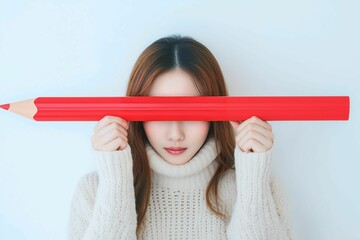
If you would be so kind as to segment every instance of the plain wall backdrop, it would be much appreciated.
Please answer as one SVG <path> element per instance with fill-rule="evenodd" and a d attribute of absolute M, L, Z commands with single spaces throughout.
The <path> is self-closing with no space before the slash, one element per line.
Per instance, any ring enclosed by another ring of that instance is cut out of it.
<path fill-rule="evenodd" d="M 360 178 L 359 174 L 360 162 L 359 154 L 360 52 L 359 14 L 360 2 L 355 0 L 237 1 L 177 1 L 145 1 L 139 2 L 107 0 L 103 1 L 54 1 L 42 0 L 12 1 L 0 0 L 0 103 L 8 103 L 41 96 L 124 96 L 130 72 L 137 58 L 146 47 L 157 39 L 174 34 L 192 37 L 207 46 L 217 59 L 221 67 L 231 95 L 271 96 L 282 95 L 346 95 L 351 97 L 351 112 L 349 121 L 315 121 L 271 122 L 275 135 L 272 168 L 282 183 L 288 198 L 289 210 L 288 215 L 291 222 L 294 240 L 360 240 Z M 55 240 L 66 239 L 66 235 L 71 199 L 77 183 L 84 174 L 95 170 L 90 139 L 97 122 L 34 122 L 12 113 L 0 110 L 0 240 Z"/>

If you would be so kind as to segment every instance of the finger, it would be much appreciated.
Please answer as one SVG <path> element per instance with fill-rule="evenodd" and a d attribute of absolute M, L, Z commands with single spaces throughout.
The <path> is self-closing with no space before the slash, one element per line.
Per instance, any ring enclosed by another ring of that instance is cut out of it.
<path fill-rule="evenodd" d="M 239 147 L 240 145 L 243 149 L 243 145 L 244 147 L 246 142 L 247 144 L 251 139 L 255 140 L 264 146 L 264 149 L 270 149 L 273 143 L 272 140 L 266 137 L 260 133 L 256 131 L 249 131 L 240 139 L 238 141 Z"/>
<path fill-rule="evenodd" d="M 242 131 L 243 131 L 243 129 L 247 127 L 247 125 L 253 121 L 255 121 L 250 118 L 248 119 L 247 119 L 239 124 L 239 125 L 236 130 L 236 134 L 237 134 Z"/>
<path fill-rule="evenodd" d="M 99 121 L 98 122 L 95 127 L 94 130 L 94 132 L 96 132 L 103 128 L 112 122 L 111 119 L 111 117 L 110 116 L 106 116 L 104 117 Z"/>
<path fill-rule="evenodd" d="M 98 140 L 99 145 L 103 146 L 106 145 L 111 142 L 115 139 L 119 137 L 121 137 L 123 139 L 127 140 L 127 136 L 120 131 L 119 130 L 115 130 L 107 133 L 103 136 L 99 138 L 99 142 Z"/>
<path fill-rule="evenodd" d="M 239 146 L 243 147 L 243 146 L 251 140 L 255 140 L 263 145 L 265 146 L 263 147 L 272 146 L 272 141 L 265 137 L 261 134 L 257 132 L 253 132 L 251 133 L 249 132 L 242 138 L 238 141 Z"/>
<path fill-rule="evenodd" d="M 101 119 L 95 127 L 94 131 L 97 131 L 102 128 L 114 122 L 116 122 L 121 125 L 126 129 L 128 129 L 128 122 L 124 119 L 117 117 L 109 116 L 105 116 L 105 117 Z"/>
<path fill-rule="evenodd" d="M 128 134 L 127 130 L 126 129 L 125 130 L 123 126 L 116 122 L 113 122 L 98 131 L 97 134 L 100 138 L 101 137 L 112 131 L 119 131 L 123 133 L 123 134 L 127 136 Z"/>
<path fill-rule="evenodd" d="M 126 140 L 122 139 L 122 142 L 119 144 L 117 149 L 115 150 L 121 150 L 125 149 L 128 144 L 127 138 Z"/>
<path fill-rule="evenodd" d="M 237 129 L 240 124 L 240 122 L 233 121 L 229 121 L 231 125 L 233 127 L 233 131 L 235 135 Z"/>
<path fill-rule="evenodd" d="M 248 139 L 244 144 L 242 147 L 243 148 L 245 152 L 264 152 L 266 151 L 266 147 L 262 144 L 261 143 L 254 139 Z"/>
<path fill-rule="evenodd" d="M 240 141 L 244 136 L 250 132 L 255 131 L 262 135 L 266 138 L 273 142 L 274 136 L 274 134 L 270 131 L 255 123 L 248 123 L 248 125 L 243 128 L 244 129 L 240 131 L 242 132 L 238 132 L 236 138 L 237 141 Z"/>
<path fill-rule="evenodd" d="M 249 122 L 256 123 L 267 129 L 272 130 L 272 127 L 268 122 L 264 121 L 261 119 L 255 116 L 251 117 L 249 120 Z"/>
<path fill-rule="evenodd" d="M 115 139 L 110 142 L 103 147 L 105 151 L 109 151 L 122 150 L 127 146 L 127 140 L 126 140 L 121 137 L 119 137 Z"/>
<path fill-rule="evenodd" d="M 268 123 L 255 116 L 252 117 L 244 121 L 242 124 L 247 125 L 251 123 L 255 123 L 267 129 L 272 130 L 272 126 Z"/>

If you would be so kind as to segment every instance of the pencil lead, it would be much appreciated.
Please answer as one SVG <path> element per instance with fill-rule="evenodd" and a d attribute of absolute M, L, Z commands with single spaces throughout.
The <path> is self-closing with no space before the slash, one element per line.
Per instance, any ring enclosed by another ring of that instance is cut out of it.
<path fill-rule="evenodd" d="M 10 104 L 3 104 L 5 105 L 0 105 L 0 108 L 2 108 L 6 110 L 8 110 L 10 108 Z"/>

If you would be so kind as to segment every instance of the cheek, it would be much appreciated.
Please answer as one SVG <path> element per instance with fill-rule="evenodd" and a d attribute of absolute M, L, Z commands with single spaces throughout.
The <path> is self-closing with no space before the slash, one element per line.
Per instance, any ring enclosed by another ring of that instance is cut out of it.
<path fill-rule="evenodd" d="M 201 137 L 207 136 L 210 126 L 210 122 L 190 121 L 186 122 L 185 121 L 184 130 L 185 130 L 187 134 L 196 136 Z M 164 125 L 165 123 L 157 121 L 149 121 L 143 123 L 144 130 L 149 139 L 154 137 L 152 136 L 158 136 L 161 131 L 165 129 L 166 129 L 166 125 Z"/>
<path fill-rule="evenodd" d="M 210 127 L 210 122 L 189 122 L 189 128 L 188 128 L 190 133 L 198 135 L 205 136 L 207 135 Z"/>
<path fill-rule="evenodd" d="M 161 128 L 160 123 L 161 122 L 149 121 L 148 122 L 144 122 L 143 124 L 144 130 L 146 134 L 149 137 L 147 138 L 152 138 L 152 136 L 154 136 L 157 131 L 158 134 Z"/>

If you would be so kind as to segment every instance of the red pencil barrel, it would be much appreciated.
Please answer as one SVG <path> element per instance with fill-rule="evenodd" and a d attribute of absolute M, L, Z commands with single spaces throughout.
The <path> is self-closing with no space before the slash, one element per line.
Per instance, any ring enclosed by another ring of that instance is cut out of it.
<path fill-rule="evenodd" d="M 324 97 L 320 96 L 302 97 L 289 97 L 285 96 L 277 97 L 200 96 L 193 96 L 189 97 L 185 96 L 168 97 L 163 96 L 151 97 L 42 97 L 35 100 L 38 111 L 34 119 L 40 121 L 97 121 L 107 115 L 116 116 L 121 117 L 129 121 L 230 121 L 228 120 L 240 121 L 244 120 L 252 116 L 256 116 L 264 120 L 348 120 L 349 116 L 349 97 L 345 96 L 336 96 Z"/>

